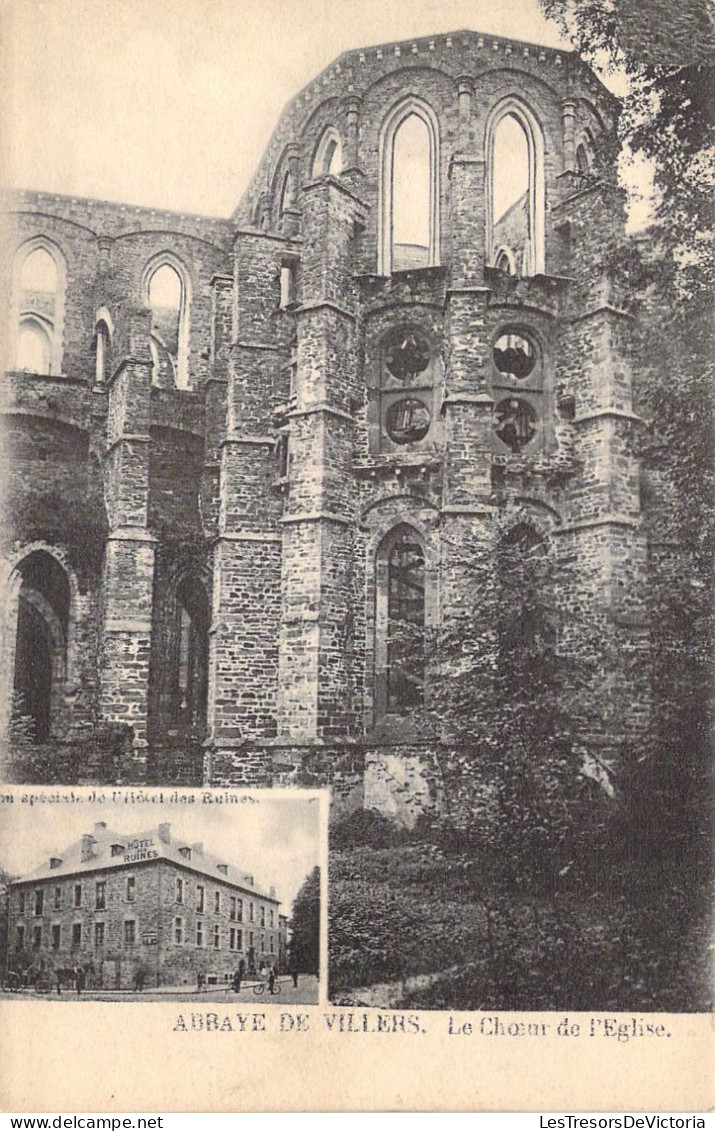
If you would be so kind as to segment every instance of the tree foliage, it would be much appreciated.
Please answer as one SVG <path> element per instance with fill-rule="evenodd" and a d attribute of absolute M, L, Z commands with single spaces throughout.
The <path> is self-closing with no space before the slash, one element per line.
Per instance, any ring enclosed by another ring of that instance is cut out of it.
<path fill-rule="evenodd" d="M 294 901 L 291 923 L 291 938 L 290 942 L 291 962 L 297 962 L 297 968 L 303 971 L 317 974 L 319 970 L 320 950 L 320 870 L 317 865 L 304 881 Z"/>
<path fill-rule="evenodd" d="M 694 269 L 681 276 L 680 284 L 697 285 L 710 292 L 713 284 L 710 232 L 712 224 L 712 164 L 715 141 L 715 104 L 713 100 L 713 62 L 715 58 L 715 32 L 709 0 L 684 0 L 676 5 L 668 0 L 539 0 L 547 17 L 554 19 L 582 57 L 589 63 L 626 74 L 628 86 L 620 121 L 621 141 L 635 154 L 643 154 L 653 162 L 655 183 L 658 193 L 656 212 L 668 256 Z"/>

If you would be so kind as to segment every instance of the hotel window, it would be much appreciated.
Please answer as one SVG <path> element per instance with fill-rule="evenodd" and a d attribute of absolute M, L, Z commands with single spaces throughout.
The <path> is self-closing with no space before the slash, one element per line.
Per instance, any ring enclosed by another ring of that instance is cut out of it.
<path fill-rule="evenodd" d="M 56 924 L 52 926 L 51 944 L 52 949 L 56 950 L 60 949 L 61 939 L 61 926 Z"/>
<path fill-rule="evenodd" d="M 203 947 L 204 943 L 204 939 L 203 922 L 199 921 L 196 925 L 196 946 Z"/>
<path fill-rule="evenodd" d="M 214 910 L 216 914 L 220 914 L 221 910 L 221 894 L 218 890 L 214 894 Z"/>
<path fill-rule="evenodd" d="M 39 949 L 42 944 L 42 930 L 41 926 L 37 926 L 33 928 L 33 949 Z"/>
<path fill-rule="evenodd" d="M 243 920 L 243 901 L 240 899 L 238 899 L 237 904 L 237 920 L 242 923 Z"/>
<path fill-rule="evenodd" d="M 124 923 L 124 940 L 125 946 L 133 946 L 136 942 L 136 921 L 132 920 L 126 920 Z"/>
<path fill-rule="evenodd" d="M 95 910 L 106 910 L 106 881 L 99 881 L 96 883 L 95 900 Z"/>
<path fill-rule="evenodd" d="M 215 924 L 213 930 L 213 943 L 214 949 L 220 949 L 220 926 L 217 924 Z"/>
<path fill-rule="evenodd" d="M 265 945 L 265 936 L 261 934 L 260 939 L 260 949 L 261 953 L 265 953 L 266 948 Z"/>
<path fill-rule="evenodd" d="M 266 913 L 265 915 L 266 910 L 264 906 L 261 906 L 260 911 L 260 923 L 261 927 L 265 927 L 266 923 Z"/>
<path fill-rule="evenodd" d="M 133 876 L 128 876 L 126 880 L 126 901 L 133 902 L 136 897 L 136 878 Z"/>
<path fill-rule="evenodd" d="M 230 897 L 229 908 L 229 916 L 232 921 L 236 921 L 237 917 L 237 902 L 236 897 Z"/>
<path fill-rule="evenodd" d="M 105 925 L 103 922 L 95 923 L 94 932 L 94 944 L 95 948 L 102 948 L 105 943 Z"/>
<path fill-rule="evenodd" d="M 184 903 L 184 878 L 176 876 L 175 899 L 177 903 L 182 904 Z"/>
<path fill-rule="evenodd" d="M 44 892 L 41 888 L 35 891 L 34 915 L 39 916 L 43 915 Z"/>
<path fill-rule="evenodd" d="M 18 915 L 25 915 L 26 903 L 26 899 L 24 890 L 18 893 Z"/>
<path fill-rule="evenodd" d="M 274 910 L 270 908 L 269 913 L 269 924 L 272 928 L 274 925 Z"/>
<path fill-rule="evenodd" d="M 184 928 L 183 919 L 180 917 L 176 917 L 174 924 L 174 940 L 176 945 L 182 945 L 184 941 Z"/>
<path fill-rule="evenodd" d="M 273 935 L 269 936 L 269 951 L 271 955 L 274 954 L 274 940 Z"/>
<path fill-rule="evenodd" d="M 236 950 L 236 928 L 230 928 L 229 935 L 229 949 L 232 951 Z"/>
<path fill-rule="evenodd" d="M 78 908 L 82 906 L 82 884 L 75 884 L 73 890 L 73 907 Z"/>
<path fill-rule="evenodd" d="M 24 926 L 20 925 L 16 929 L 16 949 L 20 951 L 24 949 L 25 941 L 25 930 Z"/>
<path fill-rule="evenodd" d="M 74 923 L 72 926 L 72 947 L 76 949 L 80 947 L 82 943 L 82 923 Z"/>
<path fill-rule="evenodd" d="M 249 919 L 252 923 L 254 920 L 254 906 L 253 902 L 249 902 Z"/>
<path fill-rule="evenodd" d="M 198 913 L 203 913 L 205 909 L 205 885 L 197 885 L 196 892 L 196 909 Z"/>
<path fill-rule="evenodd" d="M 62 889 L 59 885 L 54 888 L 54 909 L 60 909 L 62 905 Z"/>
<path fill-rule="evenodd" d="M 251 931 L 248 936 L 249 940 L 249 948 L 253 950 L 254 944 L 254 933 Z"/>
<path fill-rule="evenodd" d="M 115 857 L 122 854 L 124 850 L 124 846 L 120 844 L 113 844 L 111 847 L 111 856 Z"/>

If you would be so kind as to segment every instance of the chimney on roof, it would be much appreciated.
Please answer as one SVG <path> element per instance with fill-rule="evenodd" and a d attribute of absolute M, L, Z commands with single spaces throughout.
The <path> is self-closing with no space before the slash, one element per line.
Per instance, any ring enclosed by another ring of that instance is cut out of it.
<path fill-rule="evenodd" d="M 253 875 L 246 874 L 245 879 L 247 883 L 250 887 L 254 885 L 254 879 Z"/>
<path fill-rule="evenodd" d="M 80 859 L 81 862 L 87 862 L 93 857 L 93 847 L 96 839 L 90 834 L 83 834 L 81 838 Z"/>
<path fill-rule="evenodd" d="M 158 825 L 158 834 L 160 841 L 166 844 L 171 844 L 171 823 L 165 822 Z"/>
<path fill-rule="evenodd" d="M 227 876 L 228 870 L 228 865 L 224 863 L 218 863 L 216 866 L 218 871 Z"/>
<path fill-rule="evenodd" d="M 96 822 L 94 826 L 95 834 L 100 835 L 107 828 L 107 824 L 103 821 L 98 821 L 100 822 Z"/>
<path fill-rule="evenodd" d="M 269 895 L 273 898 L 275 898 L 276 894 L 276 890 L 275 886 L 271 885 L 269 888 Z"/>
<path fill-rule="evenodd" d="M 49 865 L 51 869 L 59 867 L 62 863 L 62 859 L 53 855 L 49 860 Z"/>
<path fill-rule="evenodd" d="M 191 844 L 191 848 L 194 853 L 198 855 L 202 855 L 204 850 L 203 846 L 203 842 L 196 842 Z"/>

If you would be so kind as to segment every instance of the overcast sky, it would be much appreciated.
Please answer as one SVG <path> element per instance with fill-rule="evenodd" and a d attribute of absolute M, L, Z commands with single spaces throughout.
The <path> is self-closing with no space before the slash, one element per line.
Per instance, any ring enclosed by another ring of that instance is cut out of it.
<path fill-rule="evenodd" d="M 233 796 L 248 798 L 240 804 L 200 804 L 203 791 L 195 791 L 195 804 L 168 804 L 172 789 L 142 791 L 153 797 L 163 793 L 164 803 L 92 803 L 88 801 L 21 804 L 18 799 L 30 790 L 14 790 L 15 804 L 0 803 L 0 865 L 14 877 L 28 873 L 78 839 L 85 832 L 91 832 L 95 822 L 103 821 L 116 832 L 136 834 L 154 828 L 161 822 L 171 822 L 173 836 L 192 843 L 203 842 L 205 852 L 222 858 L 255 878 L 256 884 L 266 890 L 273 884 L 282 903 L 281 912 L 290 915 L 292 902 L 303 880 L 321 860 L 321 807 L 316 797 L 309 799 L 302 793 L 243 794 L 232 790 Z M 35 788 L 31 792 L 57 796 L 57 790 Z M 71 792 L 86 799 L 92 791 L 75 789 Z M 99 790 L 110 799 L 112 791 L 110 787 Z"/>
<path fill-rule="evenodd" d="M 556 30 L 541 17 L 536 0 L 5 0 L 5 73 L 9 102 L 9 182 L 17 186 L 225 216 L 230 215 L 256 166 L 286 101 L 343 51 L 377 43 L 466 28 L 563 47 Z"/>
<path fill-rule="evenodd" d="M 256 167 L 286 102 L 344 50 L 463 28 L 519 38 L 554 47 L 568 46 L 541 14 L 536 0 L 0 0 L 3 23 L 1 134 L 9 185 L 220 216 L 230 216 Z"/>

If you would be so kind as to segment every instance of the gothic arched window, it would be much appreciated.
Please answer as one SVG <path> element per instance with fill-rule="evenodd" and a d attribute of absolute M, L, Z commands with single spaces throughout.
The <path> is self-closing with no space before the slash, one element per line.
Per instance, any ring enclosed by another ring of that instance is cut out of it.
<path fill-rule="evenodd" d="M 60 375 L 62 361 L 61 338 L 64 313 L 65 269 L 63 257 L 56 247 L 39 237 L 21 247 L 16 258 L 14 295 L 16 336 L 16 355 L 14 364 L 17 369 L 43 374 Z"/>
<path fill-rule="evenodd" d="M 436 117 L 429 106 L 418 99 L 410 97 L 394 107 L 383 124 L 380 136 L 380 229 L 378 269 L 381 274 L 433 266 L 439 262 L 439 131 Z"/>
<path fill-rule="evenodd" d="M 100 384 L 105 383 L 111 373 L 111 336 L 109 326 L 103 318 L 97 321 L 95 329 L 94 345 L 95 355 L 95 383 Z"/>
<path fill-rule="evenodd" d="M 171 257 L 162 257 L 146 271 L 144 284 L 145 300 L 151 311 L 151 348 L 153 363 L 153 383 L 165 388 L 187 388 L 189 375 L 188 341 L 189 337 L 188 313 L 189 309 L 188 277 L 180 264 Z"/>
<path fill-rule="evenodd" d="M 172 722 L 183 729 L 200 730 L 204 727 L 206 719 L 208 678 L 208 643 L 209 611 L 207 595 L 203 586 L 199 582 L 183 581 L 177 592 L 174 655 L 174 682 L 172 700 Z"/>
<path fill-rule="evenodd" d="M 22 371 L 48 375 L 51 371 L 52 339 L 51 341 L 52 328 L 50 323 L 33 315 L 24 315 L 20 321 L 18 331 L 17 343 L 16 368 Z"/>
<path fill-rule="evenodd" d="M 70 613 L 70 588 L 66 573 L 57 560 L 46 551 L 36 550 L 27 555 L 15 569 L 20 581 L 16 632 L 13 689 L 13 716 L 24 721 L 35 742 L 43 743 L 50 739 L 61 726 L 67 655 L 67 642 Z"/>
<path fill-rule="evenodd" d="M 377 719 L 386 715 L 404 715 L 421 707 L 424 701 L 425 663 L 425 557 L 421 540 L 415 530 L 407 525 L 400 525 L 385 538 L 378 549 L 376 567 L 375 707 Z"/>
<path fill-rule="evenodd" d="M 545 187 L 544 180 L 543 135 L 537 121 L 528 109 L 515 97 L 507 97 L 493 109 L 487 124 L 486 144 L 487 162 L 487 234 L 488 262 L 497 265 L 497 256 L 506 249 L 519 274 L 532 275 L 544 272 Z"/>
<path fill-rule="evenodd" d="M 548 595 L 548 554 L 545 538 L 527 522 L 520 522 L 504 535 L 497 546 L 496 561 L 499 591 L 498 616 L 499 667 L 504 691 L 508 693 L 530 694 L 541 680 L 547 677 L 556 642 L 552 611 Z"/>
<path fill-rule="evenodd" d="M 339 176 L 343 169 L 342 146 L 340 135 L 334 127 L 330 126 L 324 132 L 317 147 L 313 167 L 313 173 L 315 177 L 327 175 Z"/>

